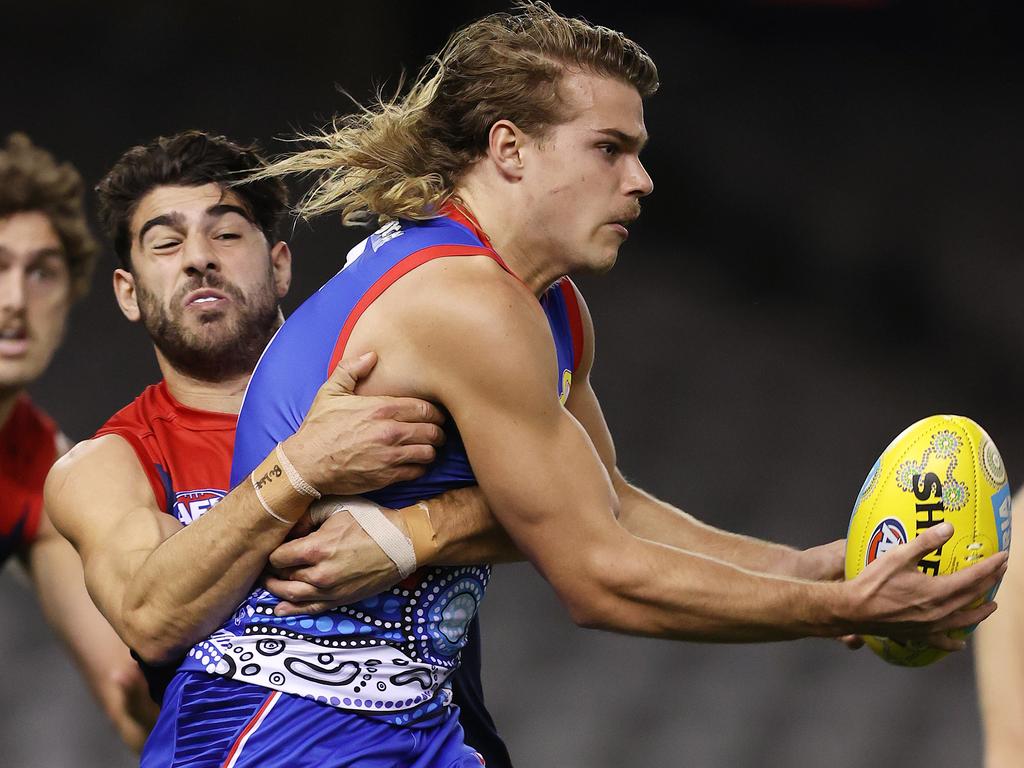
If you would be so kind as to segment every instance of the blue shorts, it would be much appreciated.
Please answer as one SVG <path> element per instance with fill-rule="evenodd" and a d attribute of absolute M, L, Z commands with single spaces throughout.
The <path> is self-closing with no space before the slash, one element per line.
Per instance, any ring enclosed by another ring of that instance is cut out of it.
<path fill-rule="evenodd" d="M 160 716 L 143 750 L 140 768 L 363 768 L 478 768 L 485 763 L 477 752 L 465 745 L 456 707 L 445 708 L 436 719 L 407 726 L 396 726 L 369 716 L 355 714 L 297 696 L 228 679 L 184 671 L 177 674 L 165 693 Z"/>

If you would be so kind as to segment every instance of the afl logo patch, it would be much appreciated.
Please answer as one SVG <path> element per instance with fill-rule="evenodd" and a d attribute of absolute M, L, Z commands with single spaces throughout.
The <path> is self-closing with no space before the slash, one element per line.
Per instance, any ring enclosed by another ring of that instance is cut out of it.
<path fill-rule="evenodd" d="M 888 518 L 883 520 L 877 525 L 869 538 L 865 560 L 865 566 L 872 562 L 878 557 L 899 545 L 907 543 L 908 539 L 904 528 L 900 521 L 894 518 Z"/>
<path fill-rule="evenodd" d="M 217 503 L 224 498 L 226 492 L 215 489 L 199 489 L 188 491 L 178 492 L 175 497 L 174 514 L 182 524 L 187 525 L 200 517 Z"/>

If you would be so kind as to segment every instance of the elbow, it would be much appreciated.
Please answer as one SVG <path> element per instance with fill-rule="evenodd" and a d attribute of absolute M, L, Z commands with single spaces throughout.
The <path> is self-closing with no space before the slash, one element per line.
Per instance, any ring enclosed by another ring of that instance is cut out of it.
<path fill-rule="evenodd" d="M 139 658 L 148 664 L 156 666 L 168 664 L 179 659 L 184 652 L 192 645 L 189 638 L 184 637 L 165 621 L 163 621 L 144 608 L 125 613 L 123 640 L 135 653 Z"/>
<path fill-rule="evenodd" d="M 610 631 L 615 631 L 617 628 L 611 618 L 611 614 L 601 610 L 596 606 L 588 605 L 584 606 L 574 607 L 570 606 L 569 610 L 569 614 L 572 621 L 576 626 L 582 629 Z"/>
<path fill-rule="evenodd" d="M 181 655 L 178 646 L 165 642 L 160 638 L 148 633 L 134 631 L 125 638 L 129 646 L 142 661 L 151 666 L 160 666 L 170 663 Z"/>
<path fill-rule="evenodd" d="M 599 546 L 586 551 L 578 561 L 575 578 L 571 575 L 560 595 L 572 622 L 581 628 L 610 631 L 631 631 L 630 618 L 634 604 L 631 586 L 638 581 L 630 560 L 623 557 L 621 548 Z"/>

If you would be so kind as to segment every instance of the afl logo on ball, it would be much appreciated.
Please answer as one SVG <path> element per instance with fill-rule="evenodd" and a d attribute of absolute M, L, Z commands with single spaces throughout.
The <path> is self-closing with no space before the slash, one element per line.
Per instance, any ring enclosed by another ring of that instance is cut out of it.
<path fill-rule="evenodd" d="M 874 529 L 868 541 L 865 563 L 866 566 L 891 549 L 907 542 L 907 533 L 899 520 L 892 518 L 888 518 L 881 521 Z"/>

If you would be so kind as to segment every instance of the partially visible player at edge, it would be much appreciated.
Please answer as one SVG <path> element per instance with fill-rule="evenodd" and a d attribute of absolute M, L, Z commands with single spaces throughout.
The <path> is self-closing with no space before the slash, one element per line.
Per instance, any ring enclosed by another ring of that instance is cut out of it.
<path fill-rule="evenodd" d="M 82 178 L 70 164 L 58 164 L 51 154 L 33 145 L 24 134 L 12 134 L 0 150 L 0 457 L 0 566 L 15 553 L 29 572 L 46 619 L 58 631 L 95 695 L 127 745 L 139 751 L 157 713 L 127 649 L 87 597 L 80 560 L 68 542 L 55 530 L 43 508 L 43 482 L 53 462 L 69 448 L 69 442 L 47 415 L 33 404 L 24 390 L 45 371 L 62 340 L 69 309 L 87 290 L 98 250 L 84 217 Z"/>
<path fill-rule="evenodd" d="M 237 409 L 256 359 L 283 319 L 277 302 L 289 288 L 291 256 L 288 246 L 274 235 L 287 206 L 286 191 L 278 179 L 230 190 L 228 184 L 262 165 L 254 150 L 193 130 L 128 150 L 97 187 L 103 219 L 122 265 L 114 274 L 114 288 L 121 309 L 130 321 L 141 322 L 152 338 L 163 379 L 110 419 L 92 440 L 77 445 L 56 465 L 47 482 L 47 503 L 59 527 L 80 550 L 91 596 L 144 666 L 155 697 L 165 702 L 181 692 L 166 686 L 188 648 L 231 615 L 269 561 L 280 569 L 266 584 L 295 603 L 279 605 L 280 613 L 312 610 L 389 586 L 400 579 L 396 566 L 346 513 L 336 514 L 310 535 L 283 543 L 286 537 L 308 530 L 308 520 L 296 529 L 269 515 L 249 484 L 226 494 Z M 341 363 L 325 385 L 301 432 L 283 448 L 297 462 L 317 465 L 316 482 L 324 492 L 350 494 L 419 476 L 442 440 L 441 413 L 427 402 L 405 398 L 351 396 L 355 381 L 374 366 L 372 354 Z M 473 488 L 429 500 L 427 518 L 422 507 L 387 513 L 403 534 L 417 542 L 416 559 L 460 562 L 515 553 Z M 204 674 L 212 683 L 203 706 L 193 707 L 166 759 L 155 763 L 147 746 L 144 765 L 240 765 L 234 745 L 249 732 L 224 726 L 206 713 L 224 704 L 240 712 L 252 703 L 232 682 Z M 509 765 L 508 756 L 482 703 L 478 667 L 462 679 L 458 692 L 472 741 L 494 766 Z M 420 525 L 421 537 L 409 536 L 413 525 Z M 167 738 L 157 727 L 157 744 Z"/>
<path fill-rule="evenodd" d="M 659 84 L 654 63 L 640 47 L 618 32 L 561 16 L 542 3 L 522 3 L 515 14 L 491 15 L 456 32 L 403 98 L 336 122 L 317 148 L 284 159 L 260 176 L 309 172 L 320 174 L 301 211 L 309 215 L 339 211 L 348 223 L 378 217 L 390 223 L 350 252 L 348 266 L 298 309 L 270 344 L 253 376 L 239 419 L 232 480 L 257 483 L 269 448 L 295 431 L 338 357 L 374 349 L 381 360 L 357 391 L 421 397 L 444 405 L 456 423 L 437 462 L 423 478 L 369 495 L 391 507 L 441 489 L 477 482 L 511 538 L 551 584 L 574 620 L 583 626 L 665 638 L 733 642 L 868 633 L 926 640 L 942 648 L 961 648 L 943 632 L 983 620 L 995 606 L 968 607 L 996 583 L 1006 562 L 1001 554 L 954 575 L 928 578 L 914 567 L 921 556 L 950 538 L 950 525 L 937 526 L 846 582 L 795 578 L 840 578 L 841 542 L 799 557 L 777 546 L 712 529 L 630 485 L 616 468 L 615 450 L 589 378 L 595 347 L 591 318 L 568 273 L 609 270 L 653 185 L 638 156 L 647 140 L 642 103 Z M 444 678 L 456 668 L 463 629 L 483 595 L 488 568 L 431 568 L 382 595 L 335 611 L 303 630 L 281 632 L 257 618 L 268 606 L 257 594 L 234 620 L 247 624 L 243 647 L 257 651 L 262 638 L 278 633 L 254 680 L 267 688 L 302 690 L 343 710 L 346 729 L 376 729 L 380 715 L 423 739 L 400 765 L 463 764 L 454 715 L 448 708 Z M 297 710 L 279 716 L 271 693 L 264 741 L 249 746 L 270 756 Z M 328 655 L 334 668 L 367 674 L 299 682 L 285 673 L 325 662 Z M 226 625 L 201 648 L 217 659 L 239 642 L 237 627 Z M 299 473 L 316 485 L 317 465 L 295 463 Z M 399 669 L 416 669 L 423 689 L 412 689 Z M 350 627 L 368 627 L 366 641 L 353 642 Z"/>
<path fill-rule="evenodd" d="M 1024 559 L 1018 552 L 1009 565 L 999 591 L 1000 611 L 975 632 L 975 657 L 984 750 L 984 768 L 1016 768 L 1021 764 L 1024 753 L 1024 655 L 1021 651 L 1020 640 L 1024 633 Z M 1019 489 L 1010 506 L 1015 510 L 1024 509 L 1024 489 Z"/>

